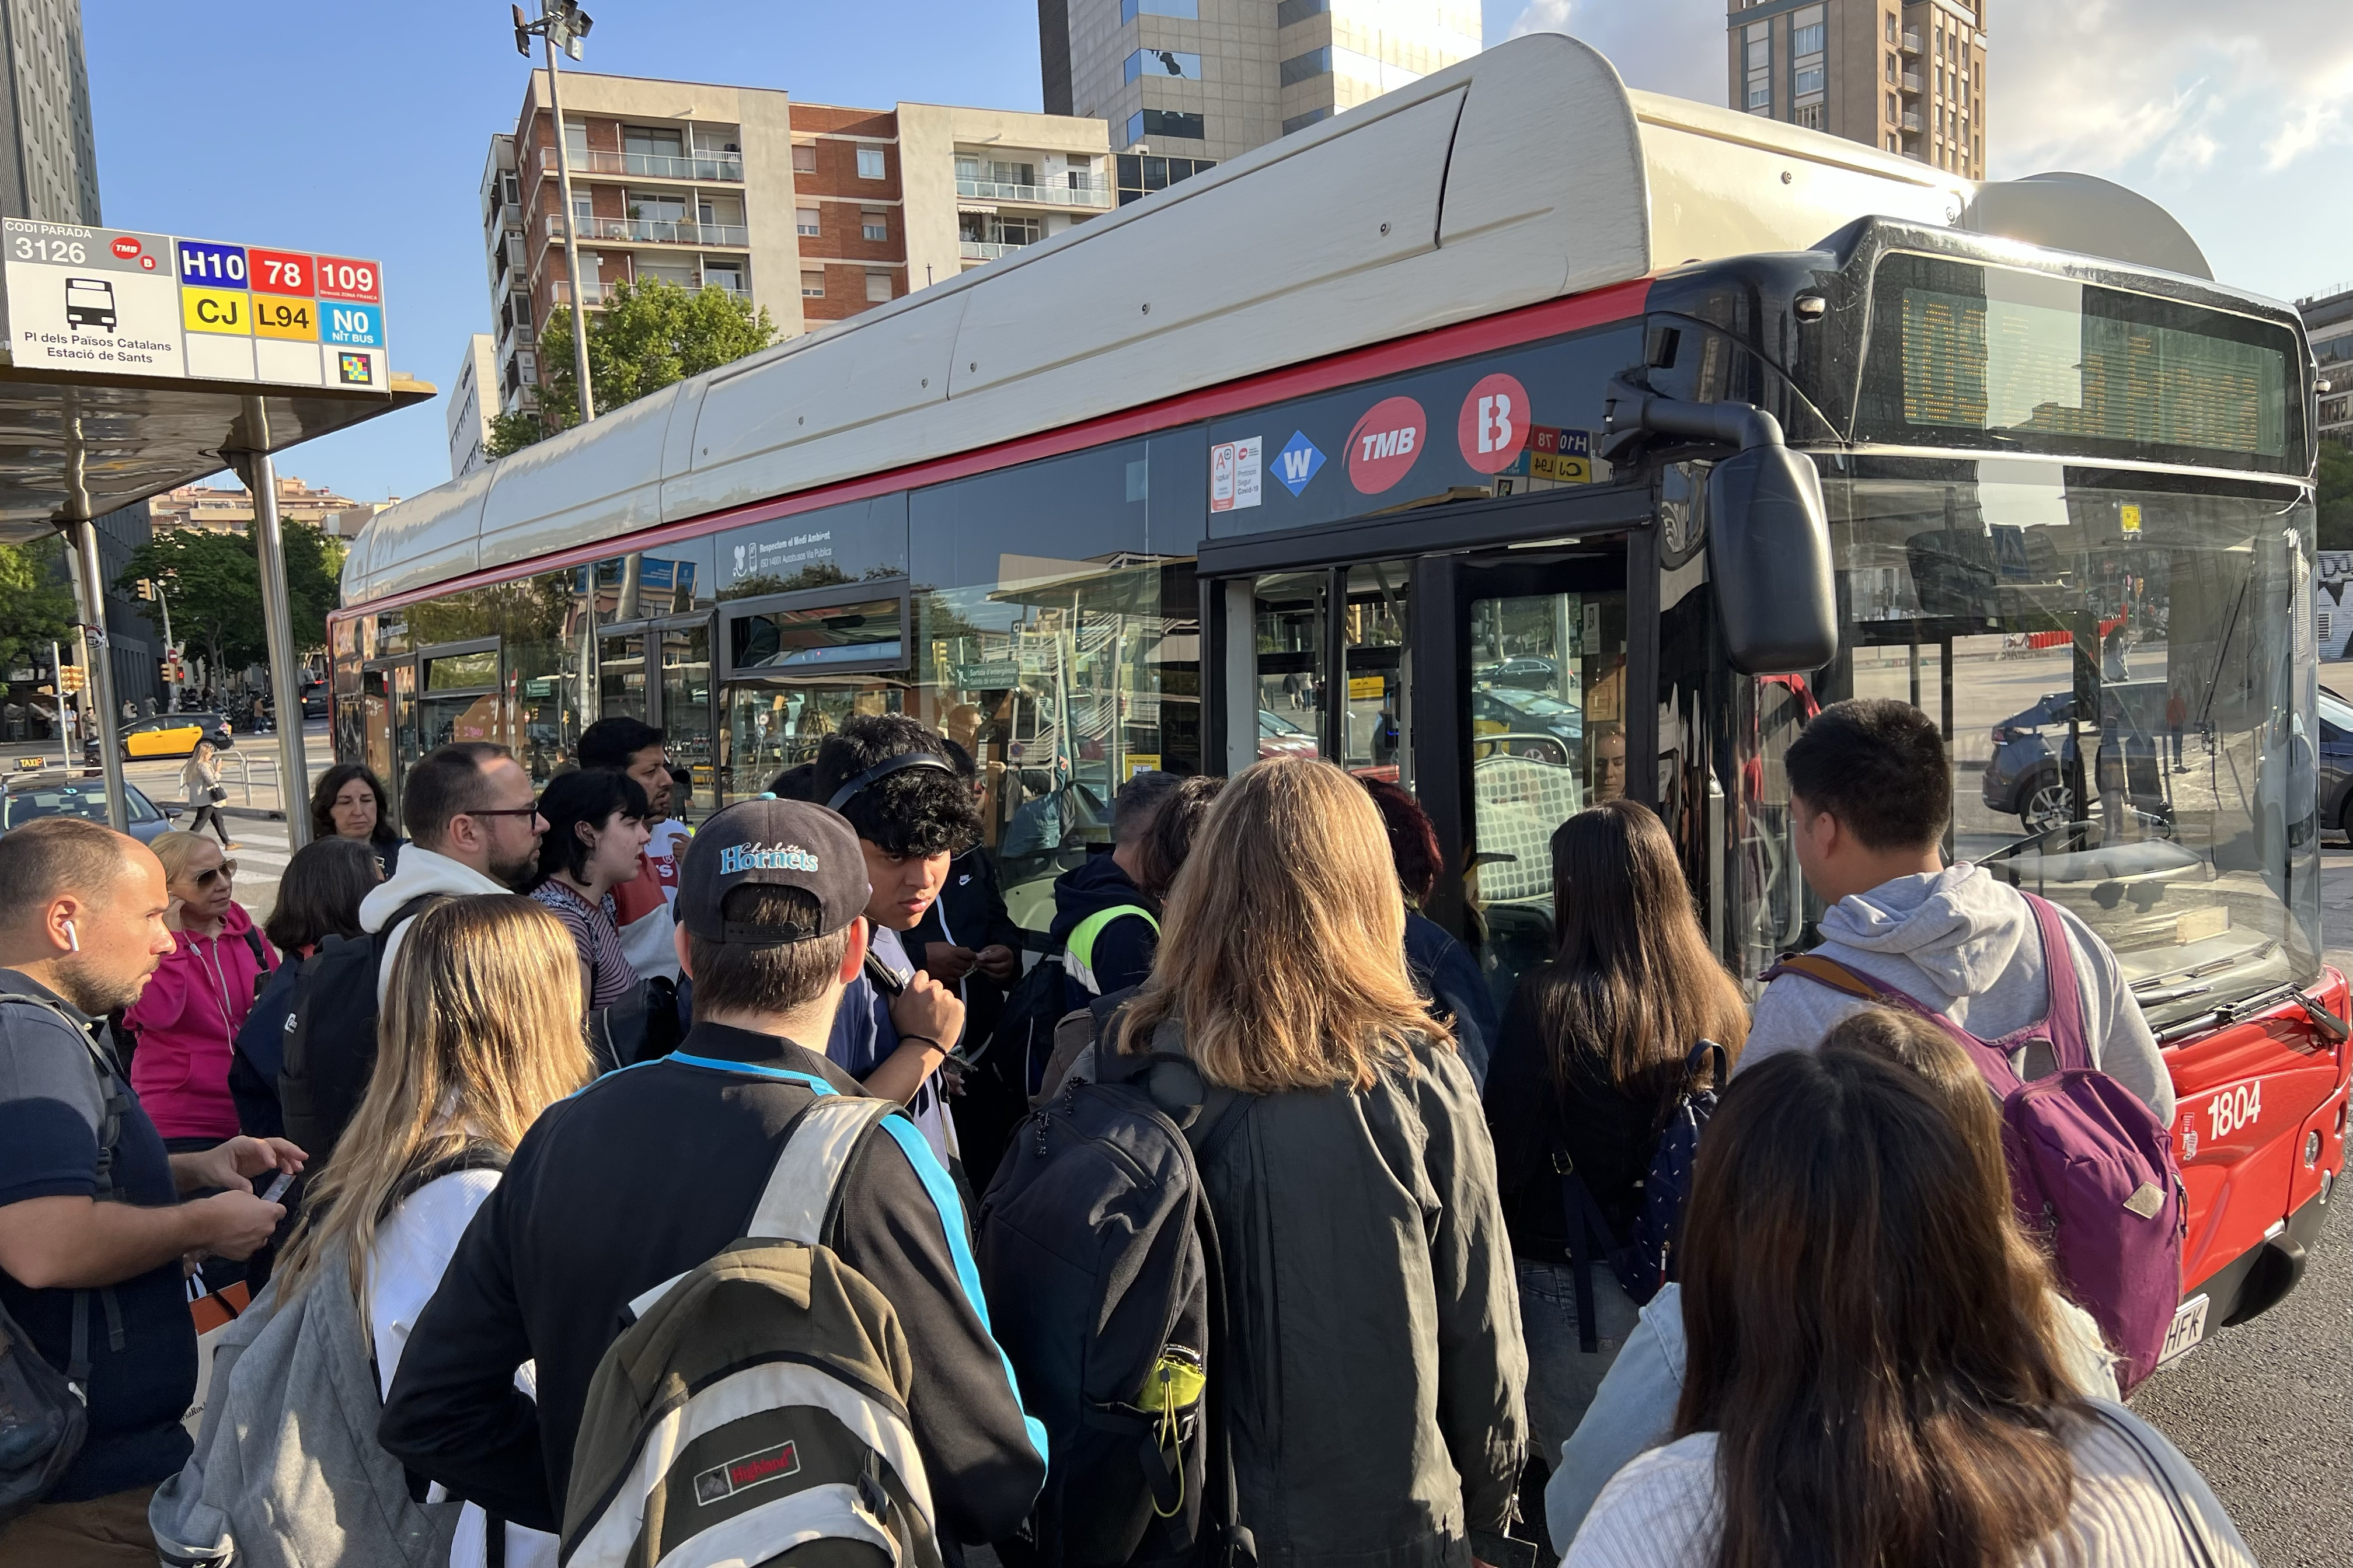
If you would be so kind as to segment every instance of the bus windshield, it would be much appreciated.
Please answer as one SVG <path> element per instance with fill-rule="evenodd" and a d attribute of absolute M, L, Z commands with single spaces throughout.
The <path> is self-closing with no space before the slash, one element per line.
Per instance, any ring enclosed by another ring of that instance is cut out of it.
<path fill-rule="evenodd" d="M 1902 698 L 1943 719 L 1955 763 L 1952 854 L 2070 909 L 2111 945 L 2156 1026 L 2317 971 L 2319 954 L 2316 742 L 2303 718 L 2316 710 L 2316 669 L 2311 616 L 2312 508 L 2300 489 L 2003 461 L 1878 461 L 1825 485 L 1843 582 L 1848 695 Z"/>

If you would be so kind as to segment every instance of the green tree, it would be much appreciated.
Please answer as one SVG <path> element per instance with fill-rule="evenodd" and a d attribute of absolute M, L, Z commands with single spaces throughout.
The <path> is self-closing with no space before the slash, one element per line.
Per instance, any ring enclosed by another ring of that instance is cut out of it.
<path fill-rule="evenodd" d="M 618 284 L 606 307 L 587 322 L 588 353 L 596 410 L 605 414 L 689 377 L 724 364 L 773 344 L 777 331 L 765 308 L 755 309 L 725 289 L 711 288 L 693 292 L 665 280 L 649 279 Z M 488 452 L 495 459 L 577 423 L 578 394 L 570 310 L 554 310 L 540 333 L 538 407 L 494 416 Z"/>
<path fill-rule="evenodd" d="M 2325 438 L 2318 444 L 2317 509 L 2317 548 L 2327 551 L 2353 551 L 2353 449 Z"/>
<path fill-rule="evenodd" d="M 76 616 L 73 595 L 63 571 L 63 542 L 53 536 L 23 545 L 0 545 L 0 666 L 15 668 L 45 660 L 50 641 L 63 642 L 70 637 Z"/>
<path fill-rule="evenodd" d="M 137 579 L 163 580 L 168 596 L 173 633 L 185 646 L 204 649 L 210 668 L 217 672 L 267 660 L 257 544 L 253 536 L 174 529 L 158 534 L 138 548 L 115 584 L 126 594 Z M 281 529 L 292 636 L 298 655 L 325 645 L 325 616 L 338 603 L 342 542 L 327 539 L 315 525 L 290 521 Z M 164 619 L 161 604 L 142 607 L 160 635 Z"/>

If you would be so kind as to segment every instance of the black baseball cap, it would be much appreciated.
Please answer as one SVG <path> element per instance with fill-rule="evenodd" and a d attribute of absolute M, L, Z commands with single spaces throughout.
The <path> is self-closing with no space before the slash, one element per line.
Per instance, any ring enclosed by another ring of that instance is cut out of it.
<path fill-rule="evenodd" d="M 864 911 L 871 891 L 856 830 L 836 812 L 801 800 L 757 799 L 733 805 L 711 816 L 694 835 L 682 859 L 676 916 L 691 935 L 709 941 L 744 945 L 776 945 L 805 941 L 839 931 Z M 755 923 L 726 918 L 723 907 L 733 890 L 748 886 L 800 888 L 815 897 L 820 910 L 815 922 Z"/>

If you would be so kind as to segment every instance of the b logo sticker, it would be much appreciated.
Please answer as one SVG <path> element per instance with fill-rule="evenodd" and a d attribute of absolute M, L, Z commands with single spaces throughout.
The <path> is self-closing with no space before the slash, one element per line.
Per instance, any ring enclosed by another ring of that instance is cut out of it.
<path fill-rule="evenodd" d="M 1523 385 L 1512 375 L 1498 374 L 1481 378 L 1464 400 L 1458 424 L 1458 440 L 1464 461 L 1476 471 L 1492 474 L 1511 467 L 1526 443 L 1529 432 L 1529 400 Z"/>

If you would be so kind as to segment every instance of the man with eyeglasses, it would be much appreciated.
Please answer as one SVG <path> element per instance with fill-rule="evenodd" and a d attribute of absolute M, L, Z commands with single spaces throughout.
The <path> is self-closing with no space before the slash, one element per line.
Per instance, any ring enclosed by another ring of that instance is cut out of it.
<path fill-rule="evenodd" d="M 375 987 L 380 1005 L 407 918 L 441 899 L 522 891 L 532 884 L 545 822 L 538 814 L 532 781 L 508 747 L 486 742 L 456 742 L 435 749 L 409 770 L 403 795 L 403 825 L 413 842 L 403 851 L 393 877 L 372 890 L 360 907 L 363 931 L 385 933 Z"/>

